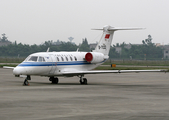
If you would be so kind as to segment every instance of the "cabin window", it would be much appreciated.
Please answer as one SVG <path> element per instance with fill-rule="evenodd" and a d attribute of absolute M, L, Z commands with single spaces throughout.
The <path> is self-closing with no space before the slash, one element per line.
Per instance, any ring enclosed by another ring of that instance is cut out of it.
<path fill-rule="evenodd" d="M 59 58 L 57 56 L 57 61 L 59 61 Z"/>
<path fill-rule="evenodd" d="M 65 58 L 61 57 L 62 61 L 64 61 L 64 59 Z"/>
<path fill-rule="evenodd" d="M 72 57 L 70 55 L 70 60 L 73 61 Z"/>
<path fill-rule="evenodd" d="M 66 57 L 67 62 L 68 60 L 68 58 Z"/>
<path fill-rule="evenodd" d="M 37 56 L 31 56 L 28 61 L 31 61 L 36 62 L 38 58 Z"/>
<path fill-rule="evenodd" d="M 39 57 L 38 62 L 45 62 L 45 61 L 44 57 Z"/>
<path fill-rule="evenodd" d="M 75 61 L 77 61 L 77 59 L 74 55 Z"/>

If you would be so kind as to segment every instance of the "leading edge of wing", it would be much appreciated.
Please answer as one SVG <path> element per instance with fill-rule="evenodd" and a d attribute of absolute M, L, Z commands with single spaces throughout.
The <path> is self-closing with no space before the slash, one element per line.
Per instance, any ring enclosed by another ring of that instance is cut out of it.
<path fill-rule="evenodd" d="M 68 74 L 70 75 L 73 74 L 71 75 L 75 74 L 73 75 L 78 74 L 76 75 L 83 74 L 97 74 L 112 73 L 123 73 L 138 72 L 165 72 L 168 70 L 164 69 L 158 69 L 154 70 L 99 70 L 85 71 L 80 71 L 70 72 L 66 71 L 61 73 L 64 75 Z"/>

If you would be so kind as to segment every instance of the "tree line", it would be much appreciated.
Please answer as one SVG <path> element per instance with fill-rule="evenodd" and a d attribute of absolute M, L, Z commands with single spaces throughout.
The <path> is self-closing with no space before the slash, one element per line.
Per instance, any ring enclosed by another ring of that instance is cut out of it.
<path fill-rule="evenodd" d="M 112 47 L 111 46 L 110 55 L 111 57 L 109 58 L 113 58 L 130 59 L 138 59 L 145 60 L 150 59 L 148 60 L 153 59 L 151 60 L 159 59 L 163 59 L 163 51 L 164 49 L 160 47 L 158 47 L 152 42 L 152 38 L 151 35 L 148 35 L 148 38 L 144 40 L 142 40 L 142 44 L 138 45 L 134 45 L 130 44 L 131 48 L 129 49 L 125 47 L 126 45 L 124 41 L 122 44 L 120 44 L 118 43 Z M 117 47 L 121 47 L 121 52 L 119 53 L 115 51 L 116 46 Z"/>
<path fill-rule="evenodd" d="M 55 52 L 62 51 L 76 51 L 79 47 L 79 51 L 83 51 L 90 52 L 91 50 L 88 43 L 87 38 L 85 38 L 84 40 L 83 38 L 82 44 L 77 45 L 70 42 L 61 42 L 61 44 L 57 45 L 51 40 L 47 41 L 40 45 L 33 44 L 35 45 L 22 44 L 22 43 L 17 44 L 16 40 L 13 44 L 11 44 L 4 46 L 0 46 L 0 57 L 26 57 L 31 54 L 37 52 L 45 52 L 49 47 L 50 49 L 50 51 L 57 51 Z M 159 47 L 155 47 L 157 46 L 152 42 L 152 38 L 150 34 L 147 39 L 143 40 L 141 45 L 134 45 L 130 44 L 131 48 L 129 49 L 124 46 L 128 45 L 124 42 L 120 44 L 118 43 L 115 45 L 111 46 L 109 54 L 110 58 L 117 59 L 162 59 L 163 57 L 163 49 Z M 10 41 L 4 35 L 3 33 L 3 41 Z M 121 52 L 117 52 L 116 49 L 117 47 L 121 47 Z M 0 40 L 2 43 L 2 37 Z"/>
<path fill-rule="evenodd" d="M 23 44 L 21 43 L 17 44 L 16 40 L 13 44 L 12 44 L 0 46 L 0 57 L 26 57 L 31 54 L 37 52 L 43 52 L 47 51 L 48 48 L 50 48 L 50 51 L 57 51 L 55 52 L 64 51 L 77 51 L 75 50 L 79 49 L 79 51 L 85 51 L 89 52 L 90 50 L 89 45 L 86 37 L 85 40 L 84 38 L 82 44 L 78 45 L 74 44 L 70 42 L 60 42 L 60 44 L 58 44 L 58 45 L 53 42 L 53 40 L 45 41 L 43 44 L 39 45 L 34 44 L 34 45 Z M 7 37 L 6 36 L 4 41 L 4 39 L 0 39 L 0 42 L 4 42 L 8 41 Z"/>

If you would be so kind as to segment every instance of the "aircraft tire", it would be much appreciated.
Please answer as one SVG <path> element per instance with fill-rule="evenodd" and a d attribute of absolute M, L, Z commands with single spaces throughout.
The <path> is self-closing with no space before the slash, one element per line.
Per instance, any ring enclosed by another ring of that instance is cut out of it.
<path fill-rule="evenodd" d="M 80 84 L 88 85 L 87 84 L 87 79 L 85 78 L 81 79 L 80 80 Z"/>
<path fill-rule="evenodd" d="M 80 78 L 80 84 L 83 84 L 83 82 Z"/>
<path fill-rule="evenodd" d="M 53 78 L 52 80 L 52 84 L 58 84 L 59 80 L 58 78 Z"/>
<path fill-rule="evenodd" d="M 29 83 L 27 79 L 26 78 L 23 84 L 25 86 L 29 86 Z"/>
<path fill-rule="evenodd" d="M 83 84 L 87 85 L 87 79 L 85 78 L 83 78 Z"/>

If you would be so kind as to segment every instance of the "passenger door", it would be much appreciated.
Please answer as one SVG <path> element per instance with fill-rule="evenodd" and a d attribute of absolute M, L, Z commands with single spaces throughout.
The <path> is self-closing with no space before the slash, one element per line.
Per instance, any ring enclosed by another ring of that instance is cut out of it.
<path fill-rule="evenodd" d="M 51 54 L 50 56 L 49 54 L 51 61 L 51 65 L 52 63 L 51 69 L 49 73 L 50 74 L 54 74 L 55 70 L 56 70 L 57 64 L 55 56 Z"/>

